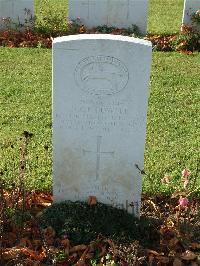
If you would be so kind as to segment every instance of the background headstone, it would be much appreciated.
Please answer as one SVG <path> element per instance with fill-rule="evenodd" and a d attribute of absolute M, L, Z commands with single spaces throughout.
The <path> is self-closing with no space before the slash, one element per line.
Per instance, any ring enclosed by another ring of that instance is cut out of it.
<path fill-rule="evenodd" d="M 53 43 L 53 148 L 54 196 L 56 202 L 67 200 L 77 200 L 86 201 L 89 196 L 96 196 L 98 201 L 139 214 L 142 182 L 140 171 L 143 167 L 148 97 L 148 85 L 149 81 L 152 49 L 151 43 L 144 40 L 127 37 L 100 34 L 96 35 L 80 35 L 56 38 Z"/>
<path fill-rule="evenodd" d="M 10 19 L 13 23 L 11 24 L 12 28 L 15 28 L 16 26 L 17 25 L 22 24 L 27 26 L 31 26 L 30 19 L 30 18 L 34 16 L 34 0 L 0 0 L 0 29 L 5 29 L 7 24 L 9 27 L 10 25 L 10 24 L 6 22 L 6 19 L 10 18 Z M 21 27 L 17 27 L 19 29 L 21 29 Z M 13 24 L 14 22 L 16 25 Z M 28 23 L 25 22 L 27 21 Z"/>
<path fill-rule="evenodd" d="M 200 0 L 185 0 L 184 5 L 183 16 L 182 20 L 182 24 L 191 25 L 192 25 L 191 16 L 194 13 L 198 10 L 200 10 Z"/>
<path fill-rule="evenodd" d="M 146 33 L 147 24 L 148 6 L 148 0 L 69 0 L 69 20 L 75 20 L 79 17 L 84 25 L 90 28 L 104 25 L 111 26 L 119 28 L 127 28 L 133 25 L 137 25 L 141 33 Z"/>

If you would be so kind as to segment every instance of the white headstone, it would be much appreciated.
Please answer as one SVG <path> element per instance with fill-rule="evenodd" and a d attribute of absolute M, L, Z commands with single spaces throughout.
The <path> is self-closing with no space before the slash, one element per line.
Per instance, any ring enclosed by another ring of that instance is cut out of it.
<path fill-rule="evenodd" d="M 86 201 L 89 196 L 96 196 L 98 201 L 139 214 L 142 182 L 139 169 L 143 169 L 147 109 L 148 99 L 148 89 L 152 51 L 150 42 L 144 40 L 121 36 L 89 34 L 55 38 L 53 44 L 53 158 L 54 186 L 53 186 L 55 201 L 59 202 L 65 200 L 77 200 Z"/>
<path fill-rule="evenodd" d="M 11 25 L 5 21 L 8 19 L 10 19 L 12 23 L 12 28 L 14 28 L 17 26 L 18 29 L 22 29 L 16 25 L 22 24 L 27 26 L 31 26 L 30 20 L 34 15 L 34 0 L 0 0 L 0 29 L 4 29 L 8 26 L 10 26 Z"/>
<path fill-rule="evenodd" d="M 192 25 L 191 15 L 195 13 L 196 13 L 197 10 L 200 10 L 200 0 L 185 0 L 184 5 L 183 15 L 182 24 L 191 25 Z"/>
<path fill-rule="evenodd" d="M 75 20 L 78 18 L 80 18 L 83 24 L 89 28 L 105 25 L 120 28 L 127 28 L 133 25 L 137 25 L 141 33 L 146 33 L 147 23 L 148 4 L 148 0 L 69 0 L 69 16 L 70 20 Z"/>

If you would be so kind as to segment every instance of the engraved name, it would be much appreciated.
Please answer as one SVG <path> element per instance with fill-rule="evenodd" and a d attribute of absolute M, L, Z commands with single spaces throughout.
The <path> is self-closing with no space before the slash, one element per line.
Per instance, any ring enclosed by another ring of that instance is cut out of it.
<path fill-rule="evenodd" d="M 65 114 L 57 116 L 60 122 L 59 121 L 60 126 L 73 130 L 90 131 L 94 131 L 98 129 L 101 132 L 110 132 L 116 129 L 121 132 L 130 132 L 134 129 L 141 128 L 145 126 L 145 117 L 143 117 L 139 114 L 135 114 L 134 117 L 129 117 L 128 108 L 124 104 L 120 104 L 117 101 L 115 105 L 111 105 L 97 106 L 87 105 L 73 106 L 70 111 Z"/>

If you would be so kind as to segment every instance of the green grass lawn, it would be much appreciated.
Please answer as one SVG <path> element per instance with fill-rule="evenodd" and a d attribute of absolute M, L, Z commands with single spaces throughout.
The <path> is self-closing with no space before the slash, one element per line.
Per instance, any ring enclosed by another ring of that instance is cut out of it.
<path fill-rule="evenodd" d="M 51 155 L 47 153 L 51 152 L 51 51 L 40 49 L 12 49 L 0 48 L 0 87 L 1 91 L 0 98 L 1 111 L 0 126 L 0 147 L 1 151 L 0 156 L 0 167 L 4 174 L 7 180 L 15 180 L 19 172 L 19 148 L 21 143 L 20 139 L 22 131 L 27 130 L 33 133 L 34 135 L 30 144 L 30 150 L 28 160 L 28 171 L 27 176 L 32 176 L 27 182 L 32 186 L 43 188 L 50 187 L 51 171 Z M 45 144 L 49 146 L 49 152 L 44 148 Z"/>
<path fill-rule="evenodd" d="M 51 50 L 43 49 L 16 49 L 0 48 L 0 102 L 1 106 L 0 129 L 0 172 L 8 184 L 15 183 L 19 175 L 20 147 L 22 140 L 20 140 L 21 135 L 24 130 L 32 132 L 33 136 L 28 147 L 26 181 L 29 188 L 42 189 L 51 189 L 52 183 L 52 166 L 51 155 L 52 151 L 51 134 Z M 195 174 L 197 163 L 199 135 L 200 135 L 198 124 L 200 115 L 198 107 L 200 77 L 199 73 L 200 65 L 200 54 L 195 54 L 191 56 L 175 53 L 165 53 L 155 52 L 153 58 L 148 116 L 147 138 L 145 156 L 145 169 L 147 174 L 144 178 L 143 187 L 144 192 L 157 192 L 167 190 L 160 184 L 160 180 L 166 172 L 171 173 L 178 179 L 183 168 L 188 167 L 192 172 L 192 178 Z M 180 28 L 184 0 L 150 0 L 150 4 L 148 20 L 148 32 L 161 34 L 178 32 Z M 66 22 L 68 6 L 66 0 L 35 0 L 37 23 L 44 28 L 50 24 L 63 26 Z"/>
<path fill-rule="evenodd" d="M 150 175 L 149 182 L 143 184 L 152 184 L 155 190 L 157 181 L 166 173 L 171 173 L 179 179 L 181 170 L 185 167 L 190 168 L 194 177 L 196 170 L 199 153 L 200 133 L 199 125 L 200 119 L 199 103 L 200 99 L 199 88 L 200 90 L 200 75 L 198 74 L 200 65 L 200 54 L 196 54 L 192 56 L 187 56 L 176 53 L 165 53 L 157 52 L 153 54 L 153 62 L 151 78 L 151 92 L 149 102 L 148 118 L 147 137 L 145 160 L 146 171 Z"/>
<path fill-rule="evenodd" d="M 151 33 L 163 34 L 166 33 L 174 33 L 179 32 L 181 24 L 182 18 L 184 0 L 150 0 L 149 8 L 148 21 L 148 32 Z M 68 5 L 67 0 L 35 0 L 36 15 L 40 21 L 43 17 L 49 18 L 42 22 L 46 24 L 48 20 L 52 24 L 52 17 L 54 21 L 63 20 L 65 22 L 68 10 Z"/>
<path fill-rule="evenodd" d="M 40 189 L 51 189 L 52 174 L 51 165 L 51 60 L 51 50 L 43 49 L 18 49 L 0 48 L 0 103 L 1 107 L 0 128 L 0 169 L 3 174 L 3 178 L 9 182 L 9 184 L 16 181 L 19 174 L 19 149 L 21 141 L 20 139 L 21 133 L 25 130 L 32 132 L 33 136 L 28 148 L 27 169 L 26 180 L 29 187 Z M 145 169 L 148 175 L 144 180 L 143 187 L 145 192 L 157 192 L 166 189 L 160 185 L 160 180 L 166 172 L 172 173 L 178 177 L 183 167 L 188 167 L 194 176 L 197 161 L 199 136 L 198 120 L 200 116 L 198 107 L 199 99 L 199 91 L 200 77 L 199 73 L 200 65 L 200 54 L 196 54 L 189 56 L 176 53 L 163 53 L 157 52 L 153 54 L 153 63 L 151 79 L 151 95 L 149 100 L 148 121 L 146 150 L 145 155 Z M 45 149 L 46 146 L 50 147 Z"/>
<path fill-rule="evenodd" d="M 175 33 L 180 31 L 184 2 L 184 0 L 150 0 L 149 12 L 148 17 L 148 32 L 151 33 L 166 34 L 171 33 Z"/>

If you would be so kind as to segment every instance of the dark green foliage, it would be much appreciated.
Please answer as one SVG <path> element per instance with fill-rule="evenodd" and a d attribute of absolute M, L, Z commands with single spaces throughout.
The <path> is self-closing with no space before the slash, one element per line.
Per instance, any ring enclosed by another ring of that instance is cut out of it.
<path fill-rule="evenodd" d="M 178 50 L 196 51 L 200 51 L 200 41 L 199 43 L 200 37 L 200 33 L 192 28 L 192 27 L 186 25 L 182 27 L 182 31 L 177 35 L 176 39 L 172 41 L 172 49 L 175 50 L 180 51 Z"/>
<path fill-rule="evenodd" d="M 97 32 L 105 34 L 116 33 L 122 35 L 136 37 L 141 37 L 141 34 L 138 27 L 136 25 L 132 25 L 132 26 L 126 29 L 119 29 L 114 27 L 110 27 L 106 25 L 102 25 L 104 26 L 98 26 L 96 29 Z"/>
<path fill-rule="evenodd" d="M 101 25 L 103 26 L 98 26 L 96 29 L 97 31 L 101 33 L 106 34 L 112 33 L 115 29 L 114 27 L 110 27 L 106 25 Z"/>
<path fill-rule="evenodd" d="M 193 22 L 194 23 L 198 26 L 200 26 L 200 7 L 199 10 L 198 10 L 193 14 L 191 18 Z"/>
<path fill-rule="evenodd" d="M 141 35 L 141 34 L 138 27 L 136 25 L 132 25 L 132 26 L 126 29 L 123 35 L 125 35 L 133 37 L 140 37 Z"/>
<path fill-rule="evenodd" d="M 56 1 L 49 0 L 45 0 L 39 1 L 41 0 L 36 0 L 35 3 L 35 10 L 36 14 L 35 29 L 38 33 L 48 34 L 52 36 L 57 36 L 61 34 L 65 34 L 68 30 L 67 9 L 67 2 L 62 0 Z"/>
<path fill-rule="evenodd" d="M 156 231 L 152 223 L 148 220 L 139 220 L 132 215 L 123 210 L 121 210 L 99 203 L 98 204 L 90 207 L 87 203 L 66 201 L 58 204 L 53 204 L 50 208 L 46 209 L 40 218 L 40 224 L 43 228 L 50 226 L 54 228 L 59 236 L 67 235 L 74 244 L 79 244 L 88 243 L 93 240 L 94 240 L 100 235 L 104 237 L 110 238 L 118 242 L 130 242 L 134 240 L 139 240 L 145 245 L 151 242 L 152 238 L 156 236 Z"/>

